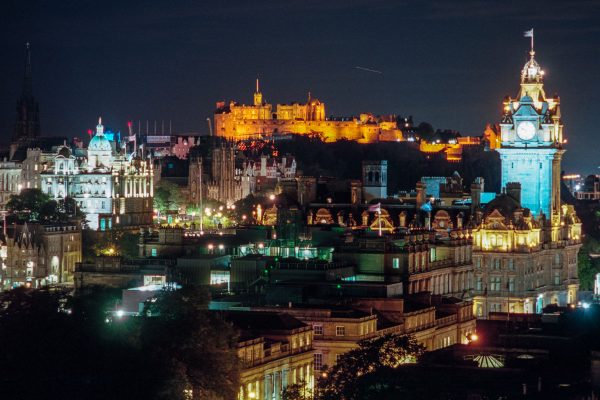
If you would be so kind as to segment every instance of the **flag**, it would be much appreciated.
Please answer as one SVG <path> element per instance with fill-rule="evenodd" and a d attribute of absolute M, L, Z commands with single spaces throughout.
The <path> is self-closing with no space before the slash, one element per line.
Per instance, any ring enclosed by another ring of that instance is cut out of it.
<path fill-rule="evenodd" d="M 534 29 L 532 28 L 533 29 L 524 32 L 524 37 L 533 37 L 534 35 Z"/>
<path fill-rule="evenodd" d="M 377 203 L 377 204 L 370 205 L 368 209 L 369 212 L 381 212 L 381 203 Z"/>

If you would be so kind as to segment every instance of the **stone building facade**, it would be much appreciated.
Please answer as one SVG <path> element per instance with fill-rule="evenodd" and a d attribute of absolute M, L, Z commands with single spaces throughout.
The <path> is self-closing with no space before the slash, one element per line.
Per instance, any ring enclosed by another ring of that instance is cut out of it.
<path fill-rule="evenodd" d="M 76 263 L 80 263 L 82 256 L 82 238 L 80 224 L 75 222 L 62 224 L 45 225 L 32 223 L 16 224 L 6 227 L 6 233 L 2 233 L 2 269 L 1 273 L 2 281 L 2 288 L 7 289 L 22 286 L 38 287 L 49 284 L 73 282 Z"/>

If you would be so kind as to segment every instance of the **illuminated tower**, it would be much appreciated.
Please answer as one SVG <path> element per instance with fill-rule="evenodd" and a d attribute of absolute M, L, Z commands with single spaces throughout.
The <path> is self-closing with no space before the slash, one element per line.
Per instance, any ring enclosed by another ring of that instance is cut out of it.
<path fill-rule="evenodd" d="M 32 83 L 31 53 L 30 44 L 26 42 L 26 51 L 23 90 L 21 97 L 18 99 L 16 108 L 17 114 L 13 138 L 13 142 L 16 142 L 27 139 L 34 139 L 40 136 L 39 104 L 33 96 Z"/>
<path fill-rule="evenodd" d="M 259 84 L 259 80 L 257 77 L 256 82 L 256 91 L 254 94 L 254 105 L 257 106 L 261 106 L 263 103 L 263 99 L 262 94 L 260 91 Z"/>
<path fill-rule="evenodd" d="M 521 75 L 520 92 L 515 100 L 507 96 L 504 101 L 503 117 L 500 124 L 501 130 L 501 146 L 496 150 L 500 153 L 502 182 L 503 187 L 512 182 L 521 182 L 521 206 L 530 209 L 533 214 L 537 216 L 542 212 L 555 225 L 559 223 L 560 213 L 560 183 L 561 159 L 564 152 L 562 148 L 562 126 L 559 97 L 547 98 L 543 86 L 544 72 L 534 58 L 533 39 L 528 61 L 524 65 Z"/>

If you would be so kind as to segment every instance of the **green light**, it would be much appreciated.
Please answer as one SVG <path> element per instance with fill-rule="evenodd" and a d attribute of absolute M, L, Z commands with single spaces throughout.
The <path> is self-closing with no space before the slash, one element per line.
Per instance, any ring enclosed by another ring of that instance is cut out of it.
<path fill-rule="evenodd" d="M 342 285 L 341 284 L 337 284 L 336 287 L 337 289 L 341 289 L 342 287 Z"/>

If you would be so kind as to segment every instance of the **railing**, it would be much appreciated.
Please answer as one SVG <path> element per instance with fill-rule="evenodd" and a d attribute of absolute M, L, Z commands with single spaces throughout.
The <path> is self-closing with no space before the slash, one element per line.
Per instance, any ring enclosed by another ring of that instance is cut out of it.
<path fill-rule="evenodd" d="M 426 324 L 421 324 L 417 326 L 405 329 L 405 333 L 412 333 L 428 329 L 432 328 L 436 326 L 436 324 L 435 322 L 431 322 Z"/>
<path fill-rule="evenodd" d="M 457 320 L 457 315 L 452 315 L 445 317 L 437 319 L 436 320 L 436 326 L 438 327 L 442 327 L 450 325 L 457 323 L 458 319 Z"/>

